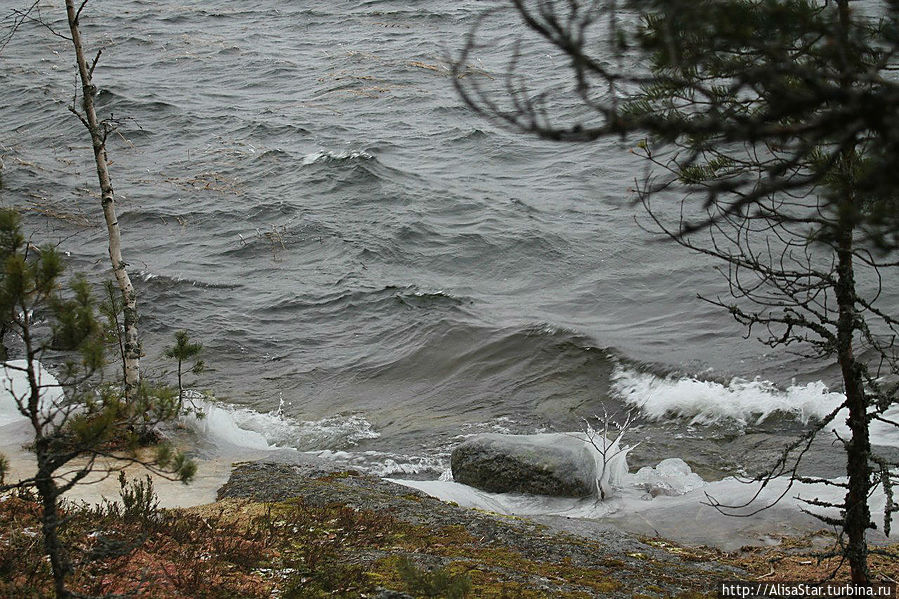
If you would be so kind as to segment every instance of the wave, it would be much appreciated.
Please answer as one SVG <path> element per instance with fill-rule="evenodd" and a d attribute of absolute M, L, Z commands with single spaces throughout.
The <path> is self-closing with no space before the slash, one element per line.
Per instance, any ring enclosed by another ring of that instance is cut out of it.
<path fill-rule="evenodd" d="M 133 98 L 109 89 L 103 88 L 97 92 L 97 110 L 110 111 L 132 117 L 137 114 L 178 113 L 179 109 L 175 104 L 155 98 L 150 95 L 139 98 Z"/>
<path fill-rule="evenodd" d="M 692 424 L 711 424 L 729 420 L 745 425 L 752 422 L 759 424 L 775 413 L 791 416 L 805 423 L 814 418 L 823 418 L 844 401 L 844 395 L 832 392 L 820 381 L 799 385 L 793 385 L 782 391 L 770 382 L 757 379 L 752 381 L 736 378 L 726 384 L 687 377 L 662 377 L 618 367 L 613 376 L 612 391 L 629 405 L 637 407 L 650 419 L 659 420 L 669 417 L 688 418 Z"/>
<path fill-rule="evenodd" d="M 264 451 L 285 449 L 314 454 L 346 468 L 356 469 L 377 476 L 436 476 L 448 469 L 448 451 L 430 455 L 410 455 L 371 450 L 359 451 L 353 449 L 362 441 L 376 439 L 382 436 L 361 413 L 344 413 L 312 421 L 303 421 L 284 415 L 281 409 L 267 413 L 203 399 L 197 394 L 193 401 L 203 414 L 200 418 L 189 414 L 181 419 L 187 427 L 225 451 L 229 449 Z"/>
<path fill-rule="evenodd" d="M 377 476 L 436 476 L 448 468 L 448 452 L 431 455 L 409 455 L 371 450 L 359 451 L 353 449 L 362 441 L 376 439 L 382 436 L 361 413 L 340 414 L 313 421 L 302 421 L 284 415 L 280 410 L 266 413 L 203 399 L 198 396 L 193 401 L 203 414 L 199 419 L 191 414 L 182 418 L 183 424 L 227 453 L 229 449 L 261 451 L 292 450 L 312 454 L 329 460 L 343 468 L 355 469 Z"/>
<path fill-rule="evenodd" d="M 423 409 L 455 419 L 462 415 L 477 414 L 477 419 L 486 421 L 511 414 L 521 414 L 510 429 L 531 431 L 548 422 L 560 426 L 578 425 L 580 417 L 594 413 L 603 400 L 615 360 L 609 351 L 595 346 L 589 339 L 575 332 L 539 324 L 499 329 L 458 321 L 449 314 L 440 319 L 392 327 L 374 342 L 383 345 L 352 364 L 354 384 L 377 390 L 381 401 L 399 397 L 413 409 Z"/>
<path fill-rule="evenodd" d="M 832 391 L 821 381 L 791 385 L 783 390 L 771 382 L 759 379 L 751 380 L 736 378 L 727 383 L 700 380 L 694 377 L 672 376 L 663 377 L 618 366 L 613 374 L 611 392 L 628 405 L 638 408 L 647 419 L 658 421 L 673 418 L 689 419 L 690 424 L 706 425 L 733 423 L 742 426 L 761 423 L 775 416 L 791 418 L 804 424 L 824 418 L 844 403 L 846 397 L 843 393 Z M 875 420 L 870 426 L 872 444 L 899 447 L 899 429 Z M 838 412 L 830 426 L 845 438 L 849 431 L 845 424 L 849 412 L 844 408 Z M 893 406 L 883 416 L 894 421 L 899 414 L 899 406 Z"/>
<path fill-rule="evenodd" d="M 329 151 L 317 151 L 306 155 L 302 161 L 302 165 L 323 164 L 338 162 L 355 162 L 376 160 L 375 156 L 366 151 L 343 151 L 339 152 Z"/>
<path fill-rule="evenodd" d="M 137 275 L 143 282 L 166 289 L 171 289 L 186 286 L 194 287 L 204 289 L 240 289 L 242 285 L 235 283 L 228 283 L 210 282 L 193 279 L 176 275 L 167 275 L 145 270 L 137 271 Z"/>
<path fill-rule="evenodd" d="M 320 457 L 339 463 L 344 467 L 357 469 L 376 476 L 384 477 L 397 475 L 412 476 L 431 476 L 445 472 L 449 465 L 448 455 L 424 456 L 399 454 L 376 451 L 353 452 L 324 450 L 315 453 Z"/>
<path fill-rule="evenodd" d="M 306 154 L 301 161 L 303 168 L 300 173 L 305 179 L 304 185 L 311 186 L 318 189 L 317 193 L 323 193 L 334 197 L 343 198 L 356 204 L 371 195 L 368 191 L 363 194 L 353 188 L 360 185 L 368 187 L 373 185 L 396 184 L 416 179 L 415 173 L 386 165 L 378 157 L 372 148 L 355 150 L 319 150 Z M 379 190 L 373 197 L 383 197 L 383 192 Z"/>
<path fill-rule="evenodd" d="M 481 129 L 477 128 L 466 130 L 457 130 L 453 132 L 454 136 L 450 138 L 450 143 L 461 143 L 474 141 L 479 143 L 491 136 L 488 133 Z"/>
<path fill-rule="evenodd" d="M 442 290 L 429 291 L 413 286 L 403 287 L 388 285 L 381 288 L 357 290 L 342 290 L 315 297 L 299 297 L 283 298 L 267 308 L 265 312 L 296 311 L 312 311 L 321 316 L 343 314 L 362 311 L 366 312 L 377 311 L 386 308 L 389 312 L 401 307 L 426 309 L 433 308 L 451 309 L 473 302 L 470 298 L 454 296 Z"/>
<path fill-rule="evenodd" d="M 258 433 L 274 446 L 292 448 L 302 451 L 343 449 L 355 446 L 363 440 L 380 438 L 380 434 L 364 416 L 358 413 L 340 414 L 313 421 L 302 421 L 278 414 L 263 414 L 250 410 L 233 411 L 235 421 L 240 428 Z"/>
<path fill-rule="evenodd" d="M 264 150 L 255 156 L 254 161 L 260 163 L 272 163 L 277 164 L 285 161 L 289 162 L 293 159 L 291 153 L 279 148 L 274 148 L 272 149 Z"/>
<path fill-rule="evenodd" d="M 199 398 L 191 400 L 203 415 L 199 418 L 193 415 L 184 416 L 183 420 L 186 425 L 209 440 L 226 446 L 258 450 L 286 448 L 300 451 L 325 450 L 341 450 L 356 446 L 360 441 L 381 437 L 363 415 L 357 413 L 341 414 L 314 421 L 302 421 L 286 416 L 280 411 L 265 413 Z"/>

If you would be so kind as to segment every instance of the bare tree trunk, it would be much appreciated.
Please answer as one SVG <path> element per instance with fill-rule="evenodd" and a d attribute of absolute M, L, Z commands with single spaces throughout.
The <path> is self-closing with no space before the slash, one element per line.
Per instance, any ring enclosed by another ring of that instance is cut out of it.
<path fill-rule="evenodd" d="M 36 485 L 42 504 L 42 512 L 41 519 L 44 550 L 50 561 L 56 599 L 67 599 L 72 596 L 66 586 L 66 579 L 69 573 L 69 564 L 66 558 L 66 553 L 59 539 L 59 532 L 60 520 L 58 506 L 58 491 L 50 473 L 46 469 L 41 467 L 36 478 Z M 39 456 L 39 462 L 43 461 Z"/>
<path fill-rule="evenodd" d="M 123 260 L 121 248 L 121 235 L 115 208 L 115 196 L 108 169 L 105 143 L 106 131 L 98 120 L 94 104 L 97 89 L 92 82 L 92 74 L 96 61 L 90 66 L 86 62 L 81 40 L 78 19 L 86 1 L 77 9 L 73 0 L 65 0 L 69 26 L 76 55 L 79 73 L 82 84 L 84 114 L 77 114 L 90 133 L 92 142 L 101 193 L 101 202 L 108 233 L 109 245 L 108 249 L 114 275 L 122 295 L 124 328 L 123 353 L 126 397 L 131 399 L 134 395 L 140 382 L 140 364 L 141 352 L 137 327 L 138 315 L 136 294 L 127 271 L 127 265 Z"/>
<path fill-rule="evenodd" d="M 848 489 L 844 502 L 843 532 L 848 539 L 844 554 L 850 565 L 852 583 L 863 584 L 869 583 L 868 554 L 866 532 L 871 522 L 868 500 L 871 484 L 869 425 L 867 413 L 867 402 L 863 379 L 863 364 L 856 360 L 853 345 L 853 338 L 857 327 L 856 303 L 857 299 L 853 260 L 854 211 L 857 205 L 854 188 L 854 169 L 857 158 L 854 146 L 843 150 L 841 158 L 840 179 L 847 195 L 845 204 L 838 217 L 837 244 L 837 277 L 835 292 L 838 309 L 837 332 L 837 355 L 844 385 L 849 416 L 847 422 L 851 432 L 851 438 L 846 442 Z M 848 33 L 850 25 L 849 0 L 838 0 L 840 53 L 839 57 L 842 74 L 840 82 L 841 88 L 848 89 L 853 85 L 848 75 L 850 70 L 847 60 L 849 46 Z"/>
<path fill-rule="evenodd" d="M 855 358 L 853 346 L 853 334 L 855 330 L 855 295 L 854 272 L 852 256 L 852 230 L 843 232 L 839 241 L 836 294 L 839 311 L 837 326 L 838 359 L 844 383 L 849 415 L 847 422 L 852 436 L 846 443 L 847 460 L 848 490 L 844 503 L 844 532 L 847 537 L 846 555 L 850 565 L 852 582 L 865 585 L 869 580 L 867 561 L 868 550 L 866 540 L 866 531 L 871 522 L 868 498 L 871 483 L 870 452 L 866 394 L 864 389 L 862 367 Z"/>

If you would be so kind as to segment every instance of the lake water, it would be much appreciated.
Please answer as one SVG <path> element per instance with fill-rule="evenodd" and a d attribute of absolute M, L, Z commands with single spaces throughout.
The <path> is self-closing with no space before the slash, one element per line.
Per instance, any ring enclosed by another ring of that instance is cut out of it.
<path fill-rule="evenodd" d="M 205 345 L 208 370 L 196 383 L 227 403 L 227 418 L 274 445 L 329 452 L 374 471 L 436 477 L 446 466 L 447 451 L 463 437 L 481 431 L 527 432 L 580 429 L 582 419 L 602 410 L 659 398 L 686 407 L 687 419 L 663 415 L 639 428 L 646 462 L 695 452 L 742 433 L 761 411 L 813 400 L 835 382 L 833 369 L 742 340 L 743 330 L 729 316 L 696 299 L 697 293 L 726 293 L 725 282 L 708 261 L 664 243 L 640 226 L 647 224 L 628 186 L 646 170 L 622 142 L 562 146 L 505 132 L 468 111 L 453 89 L 449 66 L 478 14 L 492 3 L 476 1 L 336 0 L 329 2 L 126 0 L 90 3 L 83 18 L 88 54 L 105 47 L 95 75 L 102 113 L 122 120 L 108 144 L 126 255 L 140 296 L 141 328 L 149 373 L 163 376 L 172 366 L 157 358 L 175 330 L 187 329 Z M 0 54 L 0 144 L 3 204 L 21 207 L 37 242 L 59 242 L 73 266 L 100 282 L 109 270 L 87 132 L 67 110 L 75 89 L 74 59 L 67 42 L 36 26 L 26 24 Z M 482 35 L 507 49 L 523 26 L 509 14 L 489 21 Z M 550 81 L 561 72 L 562 59 L 535 51 L 530 54 L 527 71 L 536 81 Z M 502 64 L 487 50 L 471 55 L 472 65 L 491 76 L 501 76 Z M 41 17 L 63 30 L 61 2 L 41 2 Z M 754 385 L 699 383 L 691 379 L 760 378 Z M 777 430 L 802 426 L 791 418 L 779 418 Z M 743 413 L 725 415 L 733 401 L 743 401 Z M 20 3 L 1 0 L 3 15 Z M 708 423 L 688 423 L 697 414 Z"/>

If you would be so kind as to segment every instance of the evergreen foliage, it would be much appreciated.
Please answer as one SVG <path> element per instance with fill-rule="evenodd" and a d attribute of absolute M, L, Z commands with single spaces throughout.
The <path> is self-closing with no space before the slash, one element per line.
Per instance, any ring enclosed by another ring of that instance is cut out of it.
<path fill-rule="evenodd" d="M 175 344 L 164 352 L 165 357 L 177 360 L 178 401 L 179 405 L 183 405 L 184 393 L 183 371 L 184 363 L 196 357 L 202 352 L 203 348 L 202 344 L 193 342 L 190 339 L 189 332 L 182 330 L 175 333 Z M 190 372 L 196 375 L 199 374 L 205 370 L 205 364 L 203 360 L 197 359 L 191 367 Z"/>
<path fill-rule="evenodd" d="M 159 474 L 187 482 L 194 476 L 197 467 L 186 455 L 163 442 L 151 458 L 137 452 L 148 431 L 180 416 L 178 394 L 172 389 L 143 381 L 131 399 L 126 399 L 121 381 L 105 381 L 105 335 L 96 313 L 96 305 L 85 277 L 77 276 L 69 281 L 67 293 L 62 291 L 64 267 L 60 254 L 51 245 L 39 249 L 24 241 L 17 213 L 6 209 L 0 211 L 0 315 L 23 344 L 23 361 L 4 364 L 8 376 L 17 374 L 28 382 L 22 390 L 11 384 L 9 390 L 16 408 L 27 420 L 34 433 L 33 449 L 38 468 L 32 476 L 16 481 L 0 482 L 0 492 L 35 488 L 42 504 L 42 532 L 45 552 L 50 561 L 57 598 L 73 597 L 65 583 L 71 569 L 66 545 L 61 534 L 66 522 L 59 514 L 62 495 L 87 478 L 94 470 L 111 471 L 128 464 L 139 464 Z M 54 363 L 58 383 L 48 381 L 40 362 Z M 4 459 L 0 472 L 5 472 L 7 464 Z M 48 321 L 50 330 L 40 324 Z"/>
<path fill-rule="evenodd" d="M 464 573 L 454 575 L 444 568 L 437 568 L 430 570 L 421 569 L 407 557 L 401 556 L 396 564 L 400 577 L 414 596 L 419 597 L 454 599 L 464 599 L 471 591 L 471 581 L 468 575 Z"/>

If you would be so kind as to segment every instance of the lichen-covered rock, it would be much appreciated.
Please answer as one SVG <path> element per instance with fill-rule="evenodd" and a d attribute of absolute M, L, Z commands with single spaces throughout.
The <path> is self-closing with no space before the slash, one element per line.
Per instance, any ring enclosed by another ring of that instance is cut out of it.
<path fill-rule="evenodd" d="M 585 441 L 582 436 L 562 433 L 552 433 L 533 435 L 508 435 L 488 433 L 472 437 L 456 447 L 452 453 L 451 466 L 454 480 L 490 492 L 514 492 L 555 496 L 580 497 L 595 494 L 595 464 L 589 452 L 585 450 Z"/>
<path fill-rule="evenodd" d="M 321 563 L 323 572 L 353 572 L 361 568 L 380 588 L 361 592 L 382 599 L 406 599 L 402 593 L 418 597 L 398 573 L 396 555 L 404 555 L 420 570 L 442 569 L 454 573 L 471 573 L 471 597 L 527 597 L 631 599 L 636 596 L 653 597 L 699 596 L 709 590 L 709 580 L 746 578 L 747 573 L 713 562 L 699 562 L 687 559 L 666 542 L 654 546 L 600 521 L 560 516 L 541 516 L 538 522 L 528 518 L 508 518 L 445 503 L 410 488 L 371 476 L 332 468 L 324 459 L 295 453 L 276 456 L 278 462 L 254 462 L 235 465 L 227 485 L 220 490 L 220 497 L 243 498 L 231 506 L 247 506 L 246 500 L 279 502 L 255 507 L 265 513 L 270 509 L 287 525 L 307 530 L 306 538 L 328 543 L 336 553 Z M 210 513 L 217 514 L 221 504 L 212 504 Z M 301 551 L 306 546 L 293 544 L 290 551 Z M 333 540 L 321 534 L 330 532 L 339 535 Z"/>

